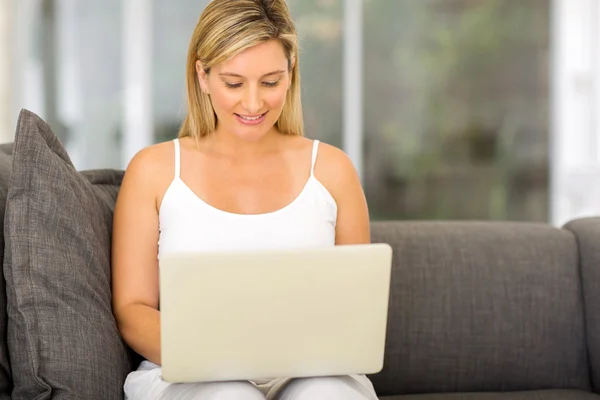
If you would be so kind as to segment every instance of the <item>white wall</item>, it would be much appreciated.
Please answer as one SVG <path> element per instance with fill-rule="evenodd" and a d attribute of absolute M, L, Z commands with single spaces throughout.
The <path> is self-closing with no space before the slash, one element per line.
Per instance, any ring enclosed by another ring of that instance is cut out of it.
<path fill-rule="evenodd" d="M 352 161 L 361 179 L 363 175 L 363 137 L 364 133 L 363 124 L 363 64 L 363 0 L 344 0 L 344 85 L 344 113 L 343 136 L 343 148 Z"/>
<path fill-rule="evenodd" d="M 122 152 L 121 167 L 125 168 L 136 153 L 143 148 L 153 143 L 153 131 L 152 54 L 152 35 L 153 31 L 152 20 L 152 2 L 145 0 L 122 0 L 123 26 L 122 77 L 124 92 L 122 130 L 125 134 L 122 141 Z"/>

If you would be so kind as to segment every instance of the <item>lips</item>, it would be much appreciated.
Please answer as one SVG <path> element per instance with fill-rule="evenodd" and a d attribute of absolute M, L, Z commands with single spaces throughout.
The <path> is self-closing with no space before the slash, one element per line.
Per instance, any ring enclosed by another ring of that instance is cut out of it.
<path fill-rule="evenodd" d="M 248 115 L 243 116 L 239 114 L 235 114 L 235 115 L 239 122 L 240 122 L 245 125 L 257 125 L 263 122 L 267 113 L 266 111 L 265 113 L 257 115 L 252 116 L 248 116 Z"/>
<path fill-rule="evenodd" d="M 249 120 L 251 121 L 256 120 L 263 116 L 265 115 L 263 114 L 262 114 L 255 116 L 244 116 L 237 114 L 236 114 L 244 119 Z"/>

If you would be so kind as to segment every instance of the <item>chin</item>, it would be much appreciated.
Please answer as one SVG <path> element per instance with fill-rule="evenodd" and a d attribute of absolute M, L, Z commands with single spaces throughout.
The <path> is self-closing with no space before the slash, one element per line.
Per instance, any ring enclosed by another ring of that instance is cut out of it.
<path fill-rule="evenodd" d="M 245 141 L 252 142 L 260 140 L 268 134 L 274 126 L 274 122 L 266 120 L 259 125 L 255 126 L 244 126 L 239 123 L 235 120 L 232 127 L 232 131 L 236 137 L 240 139 Z"/>

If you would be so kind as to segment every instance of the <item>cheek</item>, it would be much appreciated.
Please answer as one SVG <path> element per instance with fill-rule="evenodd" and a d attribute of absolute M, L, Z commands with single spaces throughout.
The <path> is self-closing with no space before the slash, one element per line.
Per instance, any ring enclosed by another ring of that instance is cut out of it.
<path fill-rule="evenodd" d="M 218 115 L 223 112 L 231 113 L 235 112 L 241 100 L 239 92 L 226 90 L 211 90 L 211 100 L 214 108 Z M 283 109 L 288 91 L 285 87 L 267 91 L 263 95 L 263 101 L 267 104 L 269 109 Z"/>
<path fill-rule="evenodd" d="M 229 92 L 224 90 L 215 90 L 211 92 L 211 100 L 214 107 L 216 111 L 221 110 L 226 111 L 234 108 L 238 101 L 238 100 L 234 93 Z"/>
<path fill-rule="evenodd" d="M 278 109 L 283 108 L 286 98 L 287 94 L 287 90 L 284 88 L 279 89 L 269 92 L 265 97 L 265 102 L 270 105 L 268 107 Z"/>
<path fill-rule="evenodd" d="M 216 91 L 211 93 L 211 98 L 212 104 L 216 114 L 220 118 L 226 118 L 236 111 L 236 109 L 238 102 L 238 98 L 234 94 L 223 91 Z"/>

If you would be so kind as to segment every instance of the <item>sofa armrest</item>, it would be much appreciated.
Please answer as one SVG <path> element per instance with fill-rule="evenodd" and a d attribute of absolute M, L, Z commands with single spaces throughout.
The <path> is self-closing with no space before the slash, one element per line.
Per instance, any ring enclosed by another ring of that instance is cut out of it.
<path fill-rule="evenodd" d="M 565 224 L 563 228 L 573 233 L 576 238 L 578 249 L 584 306 L 586 331 L 586 339 L 587 341 L 592 384 L 595 393 L 600 393 L 600 217 L 592 217 L 573 220 Z"/>

